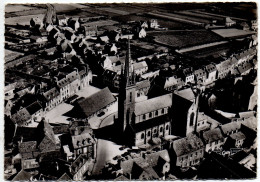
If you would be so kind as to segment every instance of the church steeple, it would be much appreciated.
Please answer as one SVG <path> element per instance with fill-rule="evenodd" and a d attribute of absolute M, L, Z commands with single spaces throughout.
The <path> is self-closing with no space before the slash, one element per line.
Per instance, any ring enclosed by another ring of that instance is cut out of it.
<path fill-rule="evenodd" d="M 133 66 L 131 59 L 130 41 L 130 39 L 128 39 L 128 42 L 126 55 L 125 64 L 124 73 L 124 77 L 126 81 L 126 85 L 128 86 L 136 84 L 135 83 L 135 76 Z"/>
<path fill-rule="evenodd" d="M 136 87 L 135 78 L 135 74 L 131 60 L 130 44 L 130 40 L 128 38 L 128 43 L 125 62 L 123 67 L 123 65 L 122 64 L 121 71 L 120 87 L 119 91 L 118 108 L 118 122 L 117 124 L 121 132 L 124 132 L 127 125 L 129 125 L 133 124 L 134 120 L 135 100 L 135 93 Z"/>

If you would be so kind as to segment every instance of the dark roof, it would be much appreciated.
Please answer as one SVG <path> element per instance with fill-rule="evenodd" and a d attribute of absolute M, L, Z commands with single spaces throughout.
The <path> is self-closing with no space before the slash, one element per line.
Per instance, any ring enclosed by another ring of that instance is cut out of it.
<path fill-rule="evenodd" d="M 172 94 L 166 94 L 161 96 L 152 98 L 141 102 L 136 103 L 135 108 L 135 115 L 137 116 L 148 113 L 154 111 L 164 108 L 171 107 L 172 105 Z"/>
<path fill-rule="evenodd" d="M 224 137 L 221 132 L 220 128 L 216 128 L 208 131 L 206 131 L 203 133 L 203 137 L 206 143 L 210 143 L 224 138 Z"/>
<path fill-rule="evenodd" d="M 31 119 L 31 115 L 30 114 L 26 108 L 22 108 L 22 109 L 18 111 L 18 112 L 11 116 L 12 122 L 13 120 L 15 124 L 16 123 L 19 125 L 24 125 L 26 121 L 29 121 L 27 120 Z"/>
<path fill-rule="evenodd" d="M 241 132 L 236 132 L 238 133 L 231 134 L 230 137 L 235 140 L 241 140 L 246 138 L 244 134 Z"/>
<path fill-rule="evenodd" d="M 57 91 L 56 87 L 54 87 L 49 90 L 43 93 L 44 98 L 48 101 L 49 101 L 58 96 L 59 94 L 58 89 Z"/>
<path fill-rule="evenodd" d="M 240 129 L 241 125 L 241 123 L 235 122 L 230 122 L 232 123 L 228 123 L 221 126 L 221 128 L 225 135 L 226 134 L 229 132 L 234 131 Z"/>
<path fill-rule="evenodd" d="M 77 101 L 78 106 L 79 106 L 86 116 L 89 116 L 95 113 L 101 109 L 105 107 L 109 104 L 116 101 L 116 99 L 112 94 L 108 88 L 107 86 L 106 88 L 105 88 L 94 94 L 83 100 L 81 100 Z"/>
<path fill-rule="evenodd" d="M 40 102 L 35 102 L 33 103 L 26 108 L 28 111 L 30 115 L 32 115 L 42 109 L 42 106 L 38 103 Z"/>
<path fill-rule="evenodd" d="M 138 167 L 149 173 L 150 172 L 154 174 L 153 176 L 157 176 L 156 178 L 158 178 L 158 176 L 156 172 L 155 173 L 154 169 L 148 169 L 154 167 L 158 164 L 159 157 L 160 158 L 166 162 L 170 162 L 170 158 L 167 150 L 163 150 L 161 151 L 160 151 L 148 154 L 144 154 L 145 156 L 145 158 L 141 157 L 143 156 L 139 157 L 133 158 L 129 156 L 129 159 L 125 160 L 126 161 L 121 161 L 120 166 L 123 171 L 123 174 L 132 174 L 133 170 L 134 167 Z"/>
<path fill-rule="evenodd" d="M 177 156 L 180 156 L 192 153 L 193 152 L 201 149 L 205 147 L 204 146 L 201 139 L 197 137 L 198 136 L 191 134 L 193 135 L 186 136 L 188 137 L 183 138 L 173 141 L 173 148 Z"/>
<path fill-rule="evenodd" d="M 32 175 L 29 173 L 23 170 L 22 170 L 11 180 L 14 181 L 29 181 L 31 179 Z"/>
<path fill-rule="evenodd" d="M 137 82 L 136 85 L 136 90 L 137 90 L 148 87 L 150 88 L 150 81 L 148 80 L 142 80 L 144 81 Z"/>
<path fill-rule="evenodd" d="M 20 143 L 18 147 L 19 149 L 19 151 L 20 153 L 33 152 L 37 150 L 36 145 L 37 147 L 37 142 L 35 141 L 27 141 L 29 142 L 24 142 Z"/>
<path fill-rule="evenodd" d="M 37 136 L 39 140 L 40 143 L 41 141 L 45 136 L 49 137 L 50 141 L 51 139 L 53 143 L 56 143 L 55 136 L 52 128 L 50 124 L 44 119 L 38 124 L 37 128 L 38 132 L 38 136 Z"/>
<path fill-rule="evenodd" d="M 71 181 L 72 180 L 67 173 L 65 173 L 57 180 L 60 181 Z"/>
<path fill-rule="evenodd" d="M 128 181 L 129 179 L 123 175 L 121 175 L 113 180 L 117 181 Z"/>

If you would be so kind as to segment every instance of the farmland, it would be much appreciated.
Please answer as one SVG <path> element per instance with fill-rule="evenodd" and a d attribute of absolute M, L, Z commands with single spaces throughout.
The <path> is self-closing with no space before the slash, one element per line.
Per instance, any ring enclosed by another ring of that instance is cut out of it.
<path fill-rule="evenodd" d="M 155 32 L 148 35 L 155 37 L 155 42 L 165 45 L 167 45 L 176 48 L 182 48 L 195 45 L 208 43 L 217 41 L 221 41 L 222 39 L 221 37 L 209 31 L 203 30 L 194 30 L 190 31 L 177 31 L 159 32 Z"/>
<path fill-rule="evenodd" d="M 218 57 L 222 55 L 226 55 L 228 51 L 229 51 L 231 47 L 230 48 L 230 44 L 223 44 L 219 45 L 208 47 L 202 49 L 198 49 L 193 51 L 190 51 L 183 54 L 186 55 L 197 58 L 203 58 L 211 56 Z"/>
<path fill-rule="evenodd" d="M 13 17 L 7 18 L 5 19 L 5 23 L 9 25 L 14 25 L 18 24 L 23 25 L 29 25 L 31 18 L 35 18 L 37 17 L 41 19 L 43 19 L 44 15 L 45 14 L 39 14 L 37 15 L 33 15 L 23 16 Z"/>

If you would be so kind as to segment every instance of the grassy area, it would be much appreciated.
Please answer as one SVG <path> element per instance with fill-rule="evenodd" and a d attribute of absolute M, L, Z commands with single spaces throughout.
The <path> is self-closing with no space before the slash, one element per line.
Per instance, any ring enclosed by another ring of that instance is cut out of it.
<path fill-rule="evenodd" d="M 219 36 L 209 31 L 203 30 L 199 30 L 195 31 L 182 31 L 162 32 L 155 32 L 149 35 L 151 35 L 155 37 L 155 42 L 174 47 L 175 48 L 182 48 L 186 47 L 191 46 L 208 43 L 222 40 L 223 39 Z"/>
<path fill-rule="evenodd" d="M 35 18 L 37 17 L 41 19 L 43 19 L 44 15 L 45 14 L 37 14 L 39 15 L 34 15 L 22 16 L 14 17 L 6 18 L 5 20 L 5 24 L 10 25 L 14 25 L 18 24 L 23 25 L 29 25 L 30 23 L 31 18 Z"/>

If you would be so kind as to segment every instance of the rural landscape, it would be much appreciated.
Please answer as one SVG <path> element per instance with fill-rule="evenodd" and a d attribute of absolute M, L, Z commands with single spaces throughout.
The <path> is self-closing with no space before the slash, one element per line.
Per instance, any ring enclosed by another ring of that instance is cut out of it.
<path fill-rule="evenodd" d="M 256 3 L 241 2 L 239 3 L 146 3 L 38 4 L 6 4 L 5 9 L 5 49 L 4 72 L 5 76 L 4 119 L 5 126 L 4 139 L 4 178 L 9 181 L 34 181 L 57 180 L 61 181 L 104 180 L 166 180 L 189 179 L 197 180 L 214 179 L 255 179 L 257 171 L 257 74 L 258 66 L 257 55 L 258 39 L 257 8 Z"/>

